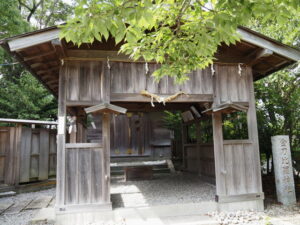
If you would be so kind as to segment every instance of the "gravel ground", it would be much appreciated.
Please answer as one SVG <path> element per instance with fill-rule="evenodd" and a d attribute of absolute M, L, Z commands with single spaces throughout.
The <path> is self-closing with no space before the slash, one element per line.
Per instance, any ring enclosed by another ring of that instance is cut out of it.
<path fill-rule="evenodd" d="M 195 203 L 203 201 L 214 201 L 215 197 L 215 186 L 202 181 L 196 175 L 180 174 L 176 174 L 174 175 L 162 175 L 151 180 L 137 181 L 128 181 L 112 182 L 111 187 L 113 208 L 127 207 L 148 206 L 183 203 Z"/>
<path fill-rule="evenodd" d="M 215 219 L 222 225 L 233 225 L 237 224 L 250 225 L 273 225 L 271 224 L 278 225 L 300 225 L 300 204 L 292 206 L 285 206 L 278 204 L 268 202 L 264 211 L 264 212 L 245 211 L 229 212 L 221 212 L 223 213 L 214 212 L 206 213 Z"/>
<path fill-rule="evenodd" d="M 113 208 L 163 205 L 170 204 L 191 203 L 195 203 L 203 201 L 214 201 L 215 191 L 215 186 L 201 181 L 197 176 L 185 174 L 178 174 L 174 175 L 162 175 L 151 180 L 137 181 L 131 181 L 125 182 L 121 180 L 113 180 L 111 186 Z M 288 207 L 277 204 L 272 200 L 267 202 L 266 210 L 260 213 L 249 211 L 241 211 L 233 213 L 220 213 L 212 212 L 207 214 L 218 220 L 223 225 L 245 224 L 250 225 L 264 225 L 268 224 L 285 225 L 289 224 L 300 225 L 300 204 Z M 12 213 L 5 213 L 0 216 L 0 225 L 27 225 L 30 220 L 39 210 L 23 210 L 18 213 L 11 209 Z M 20 194 L 12 197 L 0 198 L 0 205 L 15 203 L 12 207 L 37 198 L 45 196 L 55 196 L 55 188 L 36 192 Z M 278 219 L 282 220 L 278 223 Z"/>
<path fill-rule="evenodd" d="M 18 205 L 22 205 L 27 202 L 34 199 L 45 196 L 55 196 L 55 188 L 50 189 L 36 192 L 25 193 L 19 194 L 15 196 L 10 197 L 0 198 L 0 204 L 15 203 L 10 208 L 12 212 L 10 213 L 3 213 L 0 217 L 0 224 L 3 225 L 27 225 L 30 220 L 39 210 L 22 210 L 21 212 L 17 212 L 11 208 Z"/>

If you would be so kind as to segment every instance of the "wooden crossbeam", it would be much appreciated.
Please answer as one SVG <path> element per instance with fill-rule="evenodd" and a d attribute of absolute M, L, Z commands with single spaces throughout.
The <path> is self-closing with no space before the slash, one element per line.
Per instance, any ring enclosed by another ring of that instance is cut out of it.
<path fill-rule="evenodd" d="M 244 58 L 246 58 L 245 60 L 245 64 L 249 65 L 250 66 L 254 65 L 254 64 L 262 58 L 265 58 L 269 56 L 273 55 L 273 51 L 272 51 L 269 49 L 263 48 L 265 49 L 258 49 L 252 52 L 247 56 Z"/>
<path fill-rule="evenodd" d="M 34 69 L 44 66 L 49 66 L 53 63 L 57 63 L 55 64 L 59 65 L 59 61 L 57 60 L 52 60 L 54 61 L 49 61 L 46 63 L 42 63 L 38 62 L 40 63 L 36 63 L 29 65 L 32 66 L 30 67 Z"/>
<path fill-rule="evenodd" d="M 40 53 L 39 54 L 27 57 L 25 57 L 24 56 L 23 61 L 28 61 L 38 58 L 45 56 L 52 55 L 50 54 L 55 54 L 55 50 L 51 50 L 53 51 L 44 52 Z"/>
<path fill-rule="evenodd" d="M 58 66 L 54 67 L 44 70 L 37 71 L 36 74 L 40 75 L 43 74 L 48 73 L 52 71 L 53 71 L 57 70 L 61 67 Z"/>
<path fill-rule="evenodd" d="M 118 53 L 118 51 L 114 51 L 94 50 L 68 50 L 66 51 L 67 57 L 63 59 L 66 60 L 71 60 L 69 61 L 76 60 L 90 60 L 103 61 L 109 59 L 110 61 L 125 62 L 132 62 L 133 60 L 126 55 L 121 53 Z M 145 62 L 145 60 L 143 59 L 138 59 L 140 60 L 136 60 L 136 62 Z"/>

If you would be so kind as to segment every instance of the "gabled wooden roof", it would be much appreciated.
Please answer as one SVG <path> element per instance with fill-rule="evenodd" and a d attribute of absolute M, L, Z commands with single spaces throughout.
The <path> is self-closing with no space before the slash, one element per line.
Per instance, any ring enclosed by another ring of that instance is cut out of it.
<path fill-rule="evenodd" d="M 63 40 L 59 41 L 59 29 L 55 26 L 5 39 L 0 41 L 0 45 L 8 52 L 12 55 L 22 64 L 41 82 L 56 96 L 58 95 L 58 79 L 59 69 L 63 62 L 69 60 L 107 60 L 108 56 L 110 61 L 131 61 L 126 55 L 118 54 L 120 45 L 115 46 L 113 38 L 106 42 L 100 43 L 98 41 L 92 44 L 84 44 L 79 48 L 71 43 L 67 43 Z M 244 27 L 239 27 L 238 32 L 241 36 L 241 41 L 231 46 L 221 45 L 215 55 L 216 58 L 215 63 L 241 63 L 249 65 L 253 67 L 254 81 L 268 75 L 300 60 L 300 52 L 299 50 L 283 44 L 270 38 Z"/>

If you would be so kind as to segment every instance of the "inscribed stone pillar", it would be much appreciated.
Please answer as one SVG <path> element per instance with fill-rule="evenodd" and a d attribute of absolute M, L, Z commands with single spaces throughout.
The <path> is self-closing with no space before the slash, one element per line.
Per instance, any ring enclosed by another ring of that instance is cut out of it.
<path fill-rule="evenodd" d="M 274 167 L 275 176 L 276 184 L 277 197 L 278 201 L 285 205 L 290 205 L 296 203 L 295 189 L 293 173 L 293 169 L 291 157 L 290 145 L 289 141 L 289 137 L 285 135 L 279 135 L 271 137 L 272 143 L 272 147 Z"/>

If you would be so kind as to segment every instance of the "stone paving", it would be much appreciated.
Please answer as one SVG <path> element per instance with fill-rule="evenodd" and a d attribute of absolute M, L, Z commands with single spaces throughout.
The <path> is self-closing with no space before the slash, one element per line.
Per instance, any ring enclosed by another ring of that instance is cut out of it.
<path fill-rule="evenodd" d="M 55 204 L 55 190 L 53 187 L 52 189 L 35 192 L 25 193 L 20 194 L 13 196 L 0 198 L 0 224 L 7 225 L 26 225 L 35 215 L 40 209 L 45 208 L 53 208 Z"/>

